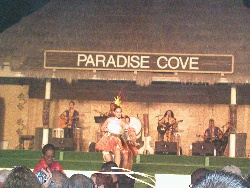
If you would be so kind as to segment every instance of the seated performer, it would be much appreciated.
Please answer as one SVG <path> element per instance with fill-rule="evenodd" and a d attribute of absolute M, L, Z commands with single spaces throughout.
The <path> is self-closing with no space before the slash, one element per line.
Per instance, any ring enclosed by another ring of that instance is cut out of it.
<path fill-rule="evenodd" d="M 220 129 L 219 127 L 215 126 L 214 121 L 214 119 L 210 119 L 209 122 L 209 128 L 205 130 L 204 136 L 204 140 L 205 142 L 209 142 L 213 143 L 216 150 L 216 156 L 220 156 L 224 154 L 221 152 L 221 148 L 222 144 L 223 133 Z"/>
<path fill-rule="evenodd" d="M 102 130 L 105 130 L 106 132 L 100 140 L 96 143 L 96 147 L 94 147 L 98 150 L 101 150 L 103 153 L 103 157 L 106 162 L 111 161 L 113 160 L 112 155 L 114 155 L 114 162 L 119 166 L 120 166 L 121 158 L 121 151 L 123 148 L 120 137 L 120 135 L 124 132 L 125 128 L 125 122 L 121 120 L 122 116 L 122 110 L 120 106 L 119 106 L 115 108 L 115 117 L 110 117 L 107 119 L 105 121 L 102 125 Z"/>
<path fill-rule="evenodd" d="M 65 129 L 67 132 L 65 133 L 65 137 L 72 138 L 73 138 L 74 130 L 77 126 L 77 124 L 79 120 L 79 112 L 76 110 L 74 108 L 75 103 L 72 101 L 70 101 L 69 106 L 69 110 L 64 111 L 60 116 L 60 127 Z"/>
<path fill-rule="evenodd" d="M 158 121 L 158 125 L 157 130 L 159 134 L 160 132 L 160 140 L 163 141 L 164 141 L 164 136 L 166 133 L 166 140 L 167 142 L 171 142 L 172 141 L 173 133 L 179 131 L 177 130 L 178 126 L 178 121 L 174 118 L 174 114 L 171 110 L 167 110 L 165 113 L 163 118 Z"/>

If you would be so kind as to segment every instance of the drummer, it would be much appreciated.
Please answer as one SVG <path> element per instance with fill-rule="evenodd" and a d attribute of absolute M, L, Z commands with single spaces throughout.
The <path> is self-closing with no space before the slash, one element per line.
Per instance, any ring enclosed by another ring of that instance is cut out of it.
<path fill-rule="evenodd" d="M 136 131 L 134 127 L 132 126 L 134 125 L 131 125 L 130 117 L 126 115 L 124 116 L 124 120 L 126 124 L 125 131 L 127 134 L 127 140 L 131 141 L 136 147 L 137 145 L 138 147 L 139 143 L 136 143 L 137 137 Z"/>
<path fill-rule="evenodd" d="M 133 157 L 138 155 L 138 149 L 135 147 L 139 145 L 139 143 L 136 143 L 136 139 L 137 139 L 136 135 L 136 131 L 135 128 L 133 128 L 130 121 L 130 117 L 126 115 L 126 116 L 123 117 L 123 121 L 125 122 L 125 131 L 123 135 L 121 136 L 121 140 L 123 145 L 122 156 L 122 160 L 121 167 L 127 169 L 132 170 L 133 158 Z"/>

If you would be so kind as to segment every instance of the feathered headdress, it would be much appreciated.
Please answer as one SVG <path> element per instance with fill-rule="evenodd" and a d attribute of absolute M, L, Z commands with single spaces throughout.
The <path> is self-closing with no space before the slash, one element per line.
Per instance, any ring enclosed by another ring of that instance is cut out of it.
<path fill-rule="evenodd" d="M 125 96 L 124 98 L 124 92 L 123 91 L 126 85 L 126 83 L 121 89 L 118 94 L 117 97 L 114 97 L 114 103 L 119 106 L 123 105 L 122 104 L 122 99 L 124 101 Z"/>

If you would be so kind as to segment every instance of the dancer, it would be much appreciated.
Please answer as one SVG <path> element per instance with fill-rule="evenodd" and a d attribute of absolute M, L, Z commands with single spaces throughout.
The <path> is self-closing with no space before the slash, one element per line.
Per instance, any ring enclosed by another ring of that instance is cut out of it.
<path fill-rule="evenodd" d="M 114 114 L 115 116 L 114 117 L 110 117 L 104 122 L 102 126 L 102 130 L 105 130 L 105 133 L 98 143 L 97 141 L 96 148 L 97 150 L 101 150 L 103 153 L 103 157 L 106 162 L 110 161 L 114 161 L 118 166 L 120 166 L 121 158 L 121 151 L 123 148 L 120 137 L 123 133 L 125 129 L 125 123 L 122 119 L 122 107 L 118 106 L 113 110 L 115 110 Z"/>

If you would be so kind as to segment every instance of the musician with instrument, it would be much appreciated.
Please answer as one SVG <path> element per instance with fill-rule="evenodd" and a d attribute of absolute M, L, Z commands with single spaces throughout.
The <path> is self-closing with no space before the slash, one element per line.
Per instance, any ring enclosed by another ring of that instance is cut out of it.
<path fill-rule="evenodd" d="M 109 117 L 114 117 L 115 115 L 115 110 L 114 109 L 118 106 L 113 102 L 111 102 L 110 105 L 110 109 L 108 113 L 106 115 Z"/>
<path fill-rule="evenodd" d="M 160 140 L 163 141 L 164 141 L 164 135 L 166 135 L 166 141 L 168 142 L 172 142 L 172 139 L 174 132 L 178 132 L 178 123 L 181 121 L 177 121 L 172 110 L 167 110 L 165 113 L 163 118 L 158 121 L 158 123 L 157 130 L 160 135 Z"/>
<path fill-rule="evenodd" d="M 220 156 L 224 154 L 221 151 L 222 142 L 223 137 L 223 133 L 219 127 L 215 126 L 214 119 L 210 119 L 209 122 L 209 128 L 205 130 L 204 136 L 204 140 L 205 142 L 209 142 L 213 143 L 216 150 L 216 156 Z"/>
<path fill-rule="evenodd" d="M 75 103 L 72 101 L 70 101 L 69 104 L 69 109 L 64 111 L 60 116 L 60 127 L 65 129 L 66 131 L 65 137 L 72 138 L 73 138 L 74 130 L 77 126 L 77 124 L 79 120 L 79 113 L 78 111 L 74 109 Z"/>
<path fill-rule="evenodd" d="M 122 118 L 125 123 L 125 130 L 121 136 L 121 140 L 122 142 L 123 148 L 121 151 L 122 160 L 121 161 L 121 167 L 127 169 L 132 170 L 133 161 L 133 157 L 138 155 L 138 150 L 136 146 L 140 145 L 140 144 L 136 142 L 137 138 L 136 135 L 136 131 L 131 124 L 130 117 L 126 115 L 123 117 Z"/>

